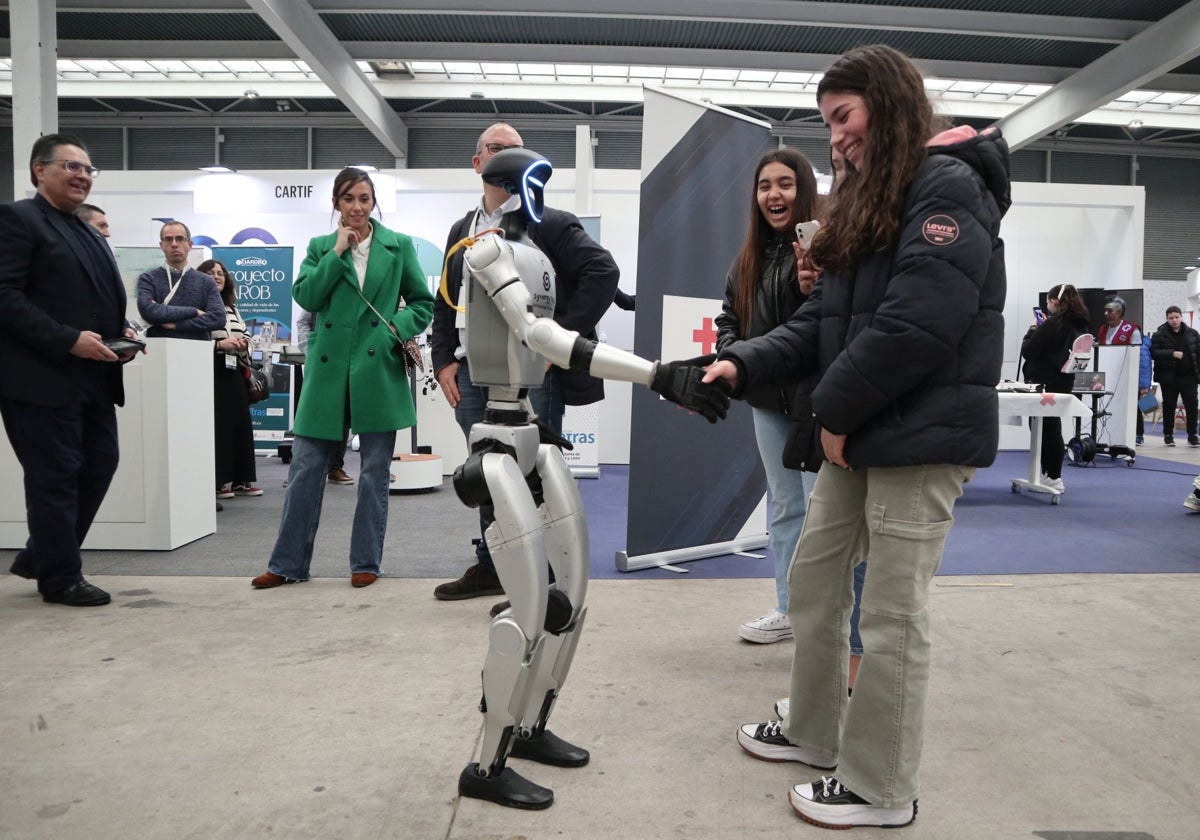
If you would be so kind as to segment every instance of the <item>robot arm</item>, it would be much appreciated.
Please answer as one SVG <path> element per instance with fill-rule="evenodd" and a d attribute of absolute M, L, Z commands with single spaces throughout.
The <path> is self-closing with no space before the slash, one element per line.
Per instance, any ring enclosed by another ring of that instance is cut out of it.
<path fill-rule="evenodd" d="M 510 328 L 524 345 L 559 367 L 586 371 L 599 378 L 644 384 L 667 398 L 703 415 L 712 422 L 725 417 L 729 403 L 729 388 L 722 380 L 707 384 L 701 382 L 704 365 L 712 362 L 716 357 L 665 363 L 648 361 L 629 352 L 587 339 L 547 318 L 533 316 L 531 294 L 521 279 L 513 258 L 511 247 L 500 237 L 493 234 L 480 239 L 465 252 L 465 260 L 471 274 L 482 287 Z"/>

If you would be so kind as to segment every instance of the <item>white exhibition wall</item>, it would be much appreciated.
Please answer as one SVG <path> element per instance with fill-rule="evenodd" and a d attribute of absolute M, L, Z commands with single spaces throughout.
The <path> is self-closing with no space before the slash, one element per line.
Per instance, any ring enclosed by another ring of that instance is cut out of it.
<path fill-rule="evenodd" d="M 1031 320 L 1038 293 L 1059 282 L 1110 288 L 1141 288 L 1144 190 L 1139 187 L 1014 183 L 1014 203 L 1004 223 L 1009 285 L 1006 309 L 1005 378 L 1016 378 L 1020 340 Z M 297 269 L 310 238 L 332 229 L 330 192 L 335 171 L 273 170 L 229 174 L 106 170 L 89 199 L 107 211 L 115 245 L 156 245 L 162 217 L 172 217 L 188 223 L 195 237 L 207 237 L 219 244 L 232 244 L 239 234 L 257 243 L 249 228 L 269 232 L 279 244 L 294 246 Z M 479 201 L 479 176 L 465 168 L 452 170 L 398 170 L 373 174 L 385 224 L 424 241 L 439 255 L 451 224 Z M 601 217 L 601 243 L 612 252 L 622 272 L 621 289 L 631 294 L 636 292 L 640 172 L 633 170 L 595 170 L 589 212 Z M 630 384 L 607 383 L 607 399 L 599 406 L 599 463 L 629 463 Z M 574 171 L 557 171 L 547 190 L 547 204 L 582 213 L 589 202 L 576 200 Z M 614 346 L 632 350 L 634 316 L 613 307 L 599 325 L 604 338 Z M 1028 436 L 1019 429 L 1004 427 L 1002 447 L 1027 448 Z"/>

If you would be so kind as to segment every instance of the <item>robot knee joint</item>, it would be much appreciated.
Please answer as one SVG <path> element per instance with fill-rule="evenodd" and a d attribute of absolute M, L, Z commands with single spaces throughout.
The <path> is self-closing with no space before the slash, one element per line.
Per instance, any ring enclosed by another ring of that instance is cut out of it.
<path fill-rule="evenodd" d="M 544 628 L 547 632 L 557 636 L 569 628 L 573 613 L 572 605 L 567 595 L 561 591 L 552 588 L 548 594 L 546 618 Z"/>
<path fill-rule="evenodd" d="M 471 454 L 465 462 L 456 469 L 453 475 L 453 485 L 457 495 L 464 504 L 473 509 L 491 502 L 491 495 L 488 488 L 483 468 L 482 452 Z"/>

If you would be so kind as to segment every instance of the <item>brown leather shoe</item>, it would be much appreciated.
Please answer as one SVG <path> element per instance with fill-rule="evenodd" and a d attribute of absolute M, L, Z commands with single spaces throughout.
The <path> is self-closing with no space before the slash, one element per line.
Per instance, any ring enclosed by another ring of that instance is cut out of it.
<path fill-rule="evenodd" d="M 368 586 L 372 584 L 377 580 L 378 576 L 373 573 L 359 572 L 351 574 L 351 585 L 356 588 L 360 588 Z"/>
<path fill-rule="evenodd" d="M 355 483 L 353 478 L 348 475 L 343 468 L 334 468 L 329 471 L 327 478 L 327 482 L 342 485 L 352 485 Z"/>
<path fill-rule="evenodd" d="M 463 576 L 457 580 L 438 585 L 434 591 L 435 598 L 439 600 L 460 600 L 484 596 L 505 595 L 495 570 L 486 568 L 477 563 L 466 570 Z"/>
<path fill-rule="evenodd" d="M 489 617 L 494 619 L 502 612 L 511 607 L 510 601 L 506 600 L 498 603 L 492 606 L 489 611 Z"/>
<path fill-rule="evenodd" d="M 256 589 L 267 589 L 280 586 L 290 582 L 289 580 L 282 576 L 267 571 L 254 578 L 251 582 L 252 587 Z"/>

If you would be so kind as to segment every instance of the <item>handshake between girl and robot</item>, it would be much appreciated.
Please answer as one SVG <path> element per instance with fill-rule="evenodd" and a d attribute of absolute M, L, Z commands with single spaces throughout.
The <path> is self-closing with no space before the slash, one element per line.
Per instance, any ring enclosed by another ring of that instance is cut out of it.
<path fill-rule="evenodd" d="M 590 753 L 557 737 L 545 725 L 569 670 L 585 620 L 589 546 L 581 496 L 553 434 L 540 429 L 527 409 L 526 390 L 542 384 L 547 361 L 562 368 L 581 369 L 601 378 L 639 383 L 714 422 L 725 417 L 731 398 L 724 382 L 702 383 L 703 368 L 713 357 L 664 363 L 648 361 L 622 350 L 584 338 L 552 321 L 555 304 L 554 268 L 526 234 L 528 224 L 539 221 L 544 205 L 543 189 L 552 171 L 550 163 L 527 149 L 509 149 L 492 156 L 481 173 L 484 180 L 521 197 L 521 211 L 505 216 L 504 229 L 487 230 L 462 243 L 468 282 L 461 311 L 468 365 L 473 383 L 488 390 L 485 419 L 471 428 L 468 457 L 452 478 L 457 495 L 469 507 L 492 503 L 496 518 L 484 536 L 511 606 L 492 620 L 482 676 L 484 729 L 479 761 L 468 764 L 459 777 L 459 793 L 511 807 L 541 810 L 553 804 L 553 792 L 515 773 L 506 763 L 510 755 L 562 768 L 587 764 Z"/>

